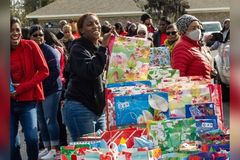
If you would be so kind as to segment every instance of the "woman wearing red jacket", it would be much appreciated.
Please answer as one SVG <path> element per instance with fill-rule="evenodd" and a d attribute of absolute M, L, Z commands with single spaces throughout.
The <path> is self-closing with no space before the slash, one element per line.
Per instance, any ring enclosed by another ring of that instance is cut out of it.
<path fill-rule="evenodd" d="M 213 64 L 213 60 L 210 54 L 208 49 L 199 42 L 201 38 L 201 22 L 195 17 L 191 15 L 185 14 L 178 19 L 176 23 L 178 29 L 180 33 L 181 37 L 179 41 L 174 48 L 172 53 L 171 62 L 172 68 L 181 70 L 180 71 L 180 76 L 202 76 L 207 79 L 211 80 L 211 72 L 214 70 L 212 66 Z"/>
<path fill-rule="evenodd" d="M 16 91 L 10 94 L 11 98 L 11 121 L 10 126 L 11 159 L 14 160 L 21 160 L 20 149 L 20 144 L 18 134 L 18 130 L 19 122 L 21 123 L 24 133 L 26 143 L 28 159 L 30 160 L 34 160 L 38 159 L 38 143 L 37 120 L 37 114 L 36 109 L 38 102 L 44 100 L 44 96 L 42 82 L 49 74 L 49 70 L 46 62 L 42 52 L 38 45 L 34 41 L 21 39 L 22 35 L 21 30 L 21 24 L 18 18 L 14 17 L 11 20 L 10 42 L 11 46 L 10 65 L 11 77 Z"/>

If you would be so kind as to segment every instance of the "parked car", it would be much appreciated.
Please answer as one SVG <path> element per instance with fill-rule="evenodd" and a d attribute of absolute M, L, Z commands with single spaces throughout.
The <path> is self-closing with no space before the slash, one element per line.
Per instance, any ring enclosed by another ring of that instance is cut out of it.
<path fill-rule="evenodd" d="M 220 32 L 222 29 L 221 23 L 218 21 L 204 21 L 202 22 L 203 28 L 203 35 L 206 36 L 211 34 L 214 33 Z M 208 41 L 206 45 L 209 46 L 211 46 L 214 42 L 215 41 L 210 41 L 212 40 Z"/>

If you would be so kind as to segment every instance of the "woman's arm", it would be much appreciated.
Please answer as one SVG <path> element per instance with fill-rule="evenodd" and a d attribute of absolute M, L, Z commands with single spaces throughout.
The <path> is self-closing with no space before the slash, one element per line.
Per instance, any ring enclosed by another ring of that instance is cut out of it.
<path fill-rule="evenodd" d="M 32 52 L 33 56 L 34 64 L 36 68 L 36 72 L 34 76 L 33 76 L 31 80 L 24 82 L 18 85 L 18 87 L 16 87 L 16 94 L 18 95 L 31 89 L 41 82 L 47 77 L 49 76 L 49 70 L 43 54 L 41 50 L 38 45 L 34 42 L 33 41 L 29 41 L 29 44 L 32 48 Z"/>
<path fill-rule="evenodd" d="M 70 71 L 77 75 L 78 77 L 82 77 L 89 80 L 96 79 L 99 75 L 103 73 L 104 67 L 106 63 L 107 55 L 107 48 L 103 47 L 99 47 L 99 48 L 96 53 L 92 56 L 91 55 L 86 49 L 78 45 L 74 45 L 71 51 L 70 58 Z"/>

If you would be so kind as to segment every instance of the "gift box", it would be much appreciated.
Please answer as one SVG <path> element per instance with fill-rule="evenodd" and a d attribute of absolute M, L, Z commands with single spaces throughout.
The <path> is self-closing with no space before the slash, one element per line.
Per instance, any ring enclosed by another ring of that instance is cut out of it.
<path fill-rule="evenodd" d="M 123 160 L 155 160 L 160 159 L 161 155 L 162 155 L 161 150 L 158 146 L 157 148 L 150 149 L 146 148 L 130 148 L 123 151 L 124 156 L 125 154 L 125 159 Z"/>
<path fill-rule="evenodd" d="M 216 117 L 217 115 L 218 121 L 217 119 L 218 123 L 218 128 L 222 130 L 225 130 L 224 123 L 223 109 L 222 94 L 221 85 L 215 84 L 208 84 L 208 85 L 210 92 L 211 102 L 213 102 L 215 106 L 214 109 Z"/>
<path fill-rule="evenodd" d="M 197 132 L 201 134 L 204 133 L 214 130 L 218 129 L 217 116 L 207 116 L 206 118 L 205 116 L 203 120 L 203 118 L 197 119 L 195 119 L 196 121 Z"/>
<path fill-rule="evenodd" d="M 150 66 L 168 67 L 170 67 L 170 55 L 169 51 L 167 47 L 154 47 L 150 49 Z"/>
<path fill-rule="evenodd" d="M 124 141 L 126 145 L 128 149 L 129 148 L 133 147 L 134 143 L 134 138 L 144 136 L 142 135 L 147 135 L 147 132 L 145 128 L 141 128 L 132 127 L 128 128 L 120 129 L 108 131 L 104 131 L 100 137 L 103 141 L 104 139 L 109 146 L 111 142 L 112 143 L 116 143 L 114 144 L 119 145 L 121 144 L 121 140 L 125 140 Z"/>
<path fill-rule="evenodd" d="M 193 117 L 194 118 L 201 118 L 201 117 L 203 118 L 207 116 L 215 116 L 215 114 L 214 103 L 201 103 L 197 104 L 187 104 L 185 105 L 186 117 L 187 118 Z"/>
<path fill-rule="evenodd" d="M 173 83 L 173 84 L 161 89 L 161 91 L 166 92 L 168 92 L 169 96 L 169 101 L 170 117 L 173 118 L 185 118 L 186 115 L 185 110 L 185 105 L 187 104 L 204 103 L 211 102 L 210 92 L 209 88 L 207 84 L 200 85 L 189 83 L 182 82 L 180 83 Z"/>
<path fill-rule="evenodd" d="M 138 85 L 136 86 L 129 86 L 117 87 L 107 88 L 106 91 L 106 112 L 107 126 L 107 130 L 117 129 L 116 128 L 116 118 L 115 103 L 114 101 L 115 97 L 120 96 L 128 96 L 136 94 L 144 94 L 148 92 L 149 87 L 145 85 Z M 126 83 L 128 83 L 127 81 Z M 121 85 L 123 85 L 122 83 Z"/>
<path fill-rule="evenodd" d="M 111 88 L 122 87 L 135 86 L 139 86 L 137 87 L 142 86 L 151 87 L 152 86 L 152 82 L 151 82 L 148 80 L 144 81 L 139 81 L 127 82 L 123 82 L 117 83 L 107 84 L 107 88 Z"/>
<path fill-rule="evenodd" d="M 154 67 L 150 67 L 148 73 L 148 79 L 151 80 L 153 87 L 157 87 L 159 83 L 160 84 L 162 80 L 163 79 L 168 78 L 172 78 L 179 77 L 180 73 L 179 74 L 179 70 L 170 68 L 162 68 L 158 66 Z"/>
<path fill-rule="evenodd" d="M 196 132 L 196 123 L 194 119 L 176 119 L 174 120 L 153 121 L 148 121 L 147 125 L 148 135 L 155 145 L 158 145 L 161 149 L 163 153 L 170 152 L 178 151 L 179 147 L 182 143 L 187 142 L 195 141 L 197 137 Z"/>
<path fill-rule="evenodd" d="M 114 102 L 116 115 L 116 125 L 119 126 L 135 124 L 139 124 L 146 123 L 148 119 L 149 120 L 160 120 L 167 119 L 169 118 L 168 99 L 168 94 L 163 92 L 153 92 L 155 93 L 150 93 L 134 95 L 124 96 L 117 96 L 114 98 Z"/>
<path fill-rule="evenodd" d="M 75 154 L 76 147 L 74 146 L 69 146 L 71 145 L 67 146 L 61 146 L 60 148 L 61 160 L 71 160 L 72 158 L 70 157 L 74 154 Z"/>
<path fill-rule="evenodd" d="M 226 134 L 221 131 L 223 130 L 212 130 L 214 131 L 210 131 L 206 133 L 200 134 L 199 135 L 201 141 L 208 144 L 229 144 L 230 142 L 230 134 Z"/>
<path fill-rule="evenodd" d="M 188 160 L 189 153 L 188 155 L 188 153 L 184 153 L 174 152 L 172 153 L 166 153 L 161 156 L 160 160 Z"/>
<path fill-rule="evenodd" d="M 108 70 L 107 75 L 107 84 L 119 82 L 135 81 L 142 80 L 147 80 L 147 76 L 149 65 L 149 61 L 150 47 L 151 43 L 149 40 L 145 40 L 141 38 L 131 37 L 122 37 L 120 36 L 115 38 L 115 41 L 112 49 L 112 53 L 110 58 Z"/>

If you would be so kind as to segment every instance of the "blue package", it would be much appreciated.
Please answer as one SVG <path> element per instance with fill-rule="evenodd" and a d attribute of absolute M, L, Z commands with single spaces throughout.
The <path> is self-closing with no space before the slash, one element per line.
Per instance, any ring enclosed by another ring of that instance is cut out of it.
<path fill-rule="evenodd" d="M 121 87 L 130 86 L 134 86 L 145 85 L 151 87 L 152 86 L 152 82 L 150 81 L 133 81 L 131 82 L 123 82 L 117 83 L 107 84 L 107 88 Z"/>
<path fill-rule="evenodd" d="M 16 92 L 16 91 L 13 84 L 11 77 L 10 80 L 10 93 L 12 93 Z"/>
<path fill-rule="evenodd" d="M 201 134 L 204 133 L 217 129 L 218 129 L 217 116 L 208 116 L 203 119 L 194 119 L 196 120 L 196 124 L 197 132 Z"/>
<path fill-rule="evenodd" d="M 152 93 L 140 94 L 128 96 L 116 96 L 114 99 L 115 108 L 116 116 L 116 125 L 118 126 L 134 124 L 139 124 L 146 123 L 147 120 L 153 120 L 153 118 L 165 119 L 169 119 L 169 108 L 168 97 L 168 93 L 164 92 L 156 92 Z"/>
<path fill-rule="evenodd" d="M 207 116 L 213 116 L 215 115 L 214 108 L 214 103 L 200 103 L 198 104 L 187 104 L 185 105 L 186 117 L 187 118 L 193 117 L 194 118 L 199 118 Z"/>

